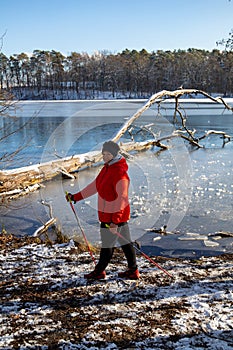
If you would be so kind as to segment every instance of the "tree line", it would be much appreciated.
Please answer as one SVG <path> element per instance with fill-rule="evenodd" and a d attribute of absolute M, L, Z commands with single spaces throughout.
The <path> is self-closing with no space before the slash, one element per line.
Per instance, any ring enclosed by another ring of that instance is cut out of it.
<path fill-rule="evenodd" d="M 180 87 L 197 89 L 206 91 L 210 94 L 219 93 L 228 96 L 233 94 L 233 52 L 225 50 L 221 51 L 217 49 L 210 51 L 191 48 L 187 50 L 159 51 L 147 52 L 144 48 L 140 51 L 127 49 L 115 54 L 105 51 L 92 54 L 73 52 L 66 56 L 57 51 L 34 50 L 31 56 L 25 53 L 15 54 L 8 57 L 0 52 L 0 89 L 11 93 L 18 99 L 70 99 L 74 98 L 81 99 L 98 98 L 102 92 L 108 91 L 111 97 L 115 98 L 120 95 L 129 98 L 147 98 L 159 90 L 174 90 Z"/>

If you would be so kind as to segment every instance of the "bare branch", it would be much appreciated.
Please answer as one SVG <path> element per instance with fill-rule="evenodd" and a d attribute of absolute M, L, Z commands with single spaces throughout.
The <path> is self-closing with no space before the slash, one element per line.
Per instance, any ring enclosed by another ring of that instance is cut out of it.
<path fill-rule="evenodd" d="M 176 110 L 178 114 L 182 116 L 182 120 L 184 128 L 185 128 L 185 124 L 184 122 L 185 120 L 180 112 L 178 108 L 178 99 L 182 96 L 195 94 L 193 95 L 201 94 L 215 103 L 220 104 L 224 104 L 225 108 L 233 112 L 233 107 L 232 107 L 225 102 L 223 98 L 219 97 L 215 98 L 210 95 L 207 93 L 201 90 L 193 89 L 184 89 L 180 90 L 181 89 L 173 91 L 164 90 L 153 95 L 150 98 L 142 107 L 138 109 L 132 117 L 128 120 L 126 122 L 113 138 L 112 141 L 113 141 L 117 142 L 120 138 L 128 129 L 132 123 L 136 120 L 148 109 L 155 103 L 160 104 L 166 100 L 169 99 L 174 98 L 176 102 Z"/>
<path fill-rule="evenodd" d="M 49 220 L 45 223 L 45 224 L 38 228 L 33 234 L 34 237 L 39 236 L 45 233 L 46 237 L 47 238 L 48 238 L 47 231 L 49 227 L 55 224 L 56 220 L 57 219 L 53 218 Z"/>
<path fill-rule="evenodd" d="M 223 131 L 210 130 L 208 131 L 201 137 L 199 137 L 199 140 L 201 140 L 211 135 L 211 134 L 222 135 L 223 141 L 223 148 L 225 144 L 231 141 L 232 138 L 233 137 L 227 134 Z"/>
<path fill-rule="evenodd" d="M 43 201 L 41 201 L 41 204 L 47 206 L 49 209 L 49 213 L 50 219 L 35 231 L 33 235 L 35 238 L 35 236 L 39 236 L 43 234 L 45 234 L 47 239 L 48 239 L 48 233 L 47 235 L 48 228 L 56 223 L 56 218 L 53 217 L 52 205 L 50 203 Z"/>
<path fill-rule="evenodd" d="M 5 30 L 5 31 L 1 37 L 0 38 L 0 53 L 2 50 L 4 42 L 4 38 L 7 32 L 7 30 Z"/>

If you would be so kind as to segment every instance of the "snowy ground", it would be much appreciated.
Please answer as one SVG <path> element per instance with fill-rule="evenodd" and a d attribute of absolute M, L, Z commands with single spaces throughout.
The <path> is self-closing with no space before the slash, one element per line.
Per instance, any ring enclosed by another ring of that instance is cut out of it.
<path fill-rule="evenodd" d="M 118 249 L 109 268 L 106 282 L 86 282 L 82 275 L 93 268 L 93 263 L 88 254 L 80 251 L 73 241 L 66 244 L 55 244 L 51 246 L 37 243 L 32 238 L 20 239 L 0 234 L 0 261 L 2 274 L 0 284 L 1 307 L 0 324 L 0 349 L 169 349 L 200 349 L 223 350 L 233 349 L 233 283 L 232 279 L 233 255 L 229 255 L 191 260 L 156 258 L 156 262 L 173 275 L 174 279 L 169 278 L 164 272 L 152 265 L 142 257 L 138 257 L 138 263 L 141 275 L 139 282 L 117 279 L 117 271 L 125 269 L 125 260 Z"/>

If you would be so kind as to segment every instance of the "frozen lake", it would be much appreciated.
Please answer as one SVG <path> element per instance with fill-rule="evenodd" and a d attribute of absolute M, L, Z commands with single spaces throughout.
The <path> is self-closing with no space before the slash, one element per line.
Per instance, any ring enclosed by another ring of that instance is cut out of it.
<path fill-rule="evenodd" d="M 207 236 L 222 230 L 232 232 L 233 222 L 233 207 L 232 156 L 233 144 L 229 143 L 222 147 L 222 140 L 220 136 L 214 135 L 202 141 L 206 148 L 195 150 L 179 139 L 170 140 L 171 150 L 159 153 L 157 148 L 135 156 L 128 162 L 131 181 L 130 195 L 132 214 L 130 223 L 133 239 L 141 240 L 148 252 L 152 249 L 159 249 L 157 253 L 172 256 L 195 255 L 197 250 L 207 255 L 210 251 L 221 252 L 233 252 L 232 239 L 211 239 Z M 27 101 L 19 104 L 15 126 L 23 125 L 30 117 L 35 116 L 28 125 L 10 138 L 3 146 L 4 150 L 13 151 L 19 144 L 30 142 L 13 163 L 3 163 L 0 168 L 9 168 L 41 162 L 68 155 L 84 153 L 92 150 L 101 149 L 102 142 L 113 137 L 119 127 L 143 105 L 145 101 L 120 101 L 63 101 L 33 102 Z M 51 203 L 63 232 L 72 235 L 78 232 L 73 215 L 64 198 L 64 191 L 75 192 L 92 180 L 99 170 L 95 168 L 79 172 L 76 180 L 57 179 L 46 184 L 41 190 L 13 202 L 9 207 L 1 206 L 1 225 L 9 231 L 18 235 L 31 234 L 49 218 L 46 208 L 40 204 L 41 199 Z M 208 130 L 223 130 L 233 136 L 233 114 L 225 111 L 222 106 L 198 102 L 192 103 L 182 103 L 188 117 L 188 127 L 196 129 L 198 137 Z M 140 126 L 154 123 L 153 132 L 161 136 L 170 134 L 175 129 L 172 123 L 173 103 L 167 104 L 160 110 L 159 116 L 155 105 L 136 122 L 135 131 Z M 98 241 L 98 224 L 96 214 L 95 196 L 75 206 L 89 240 Z M 168 230 L 174 233 L 162 237 L 145 230 L 154 227 L 158 228 L 168 224 Z M 130 140 L 129 133 L 121 141 Z M 3 128 L 5 120 L 1 120 Z M 145 138 L 149 137 L 147 132 Z"/>

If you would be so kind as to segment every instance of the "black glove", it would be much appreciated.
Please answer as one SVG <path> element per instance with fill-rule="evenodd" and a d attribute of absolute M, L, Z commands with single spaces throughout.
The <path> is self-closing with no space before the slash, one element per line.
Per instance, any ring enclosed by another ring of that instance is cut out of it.
<path fill-rule="evenodd" d="M 68 202 L 73 201 L 75 204 L 76 202 L 74 199 L 74 195 L 70 193 L 67 193 L 65 197 L 67 201 Z"/>

